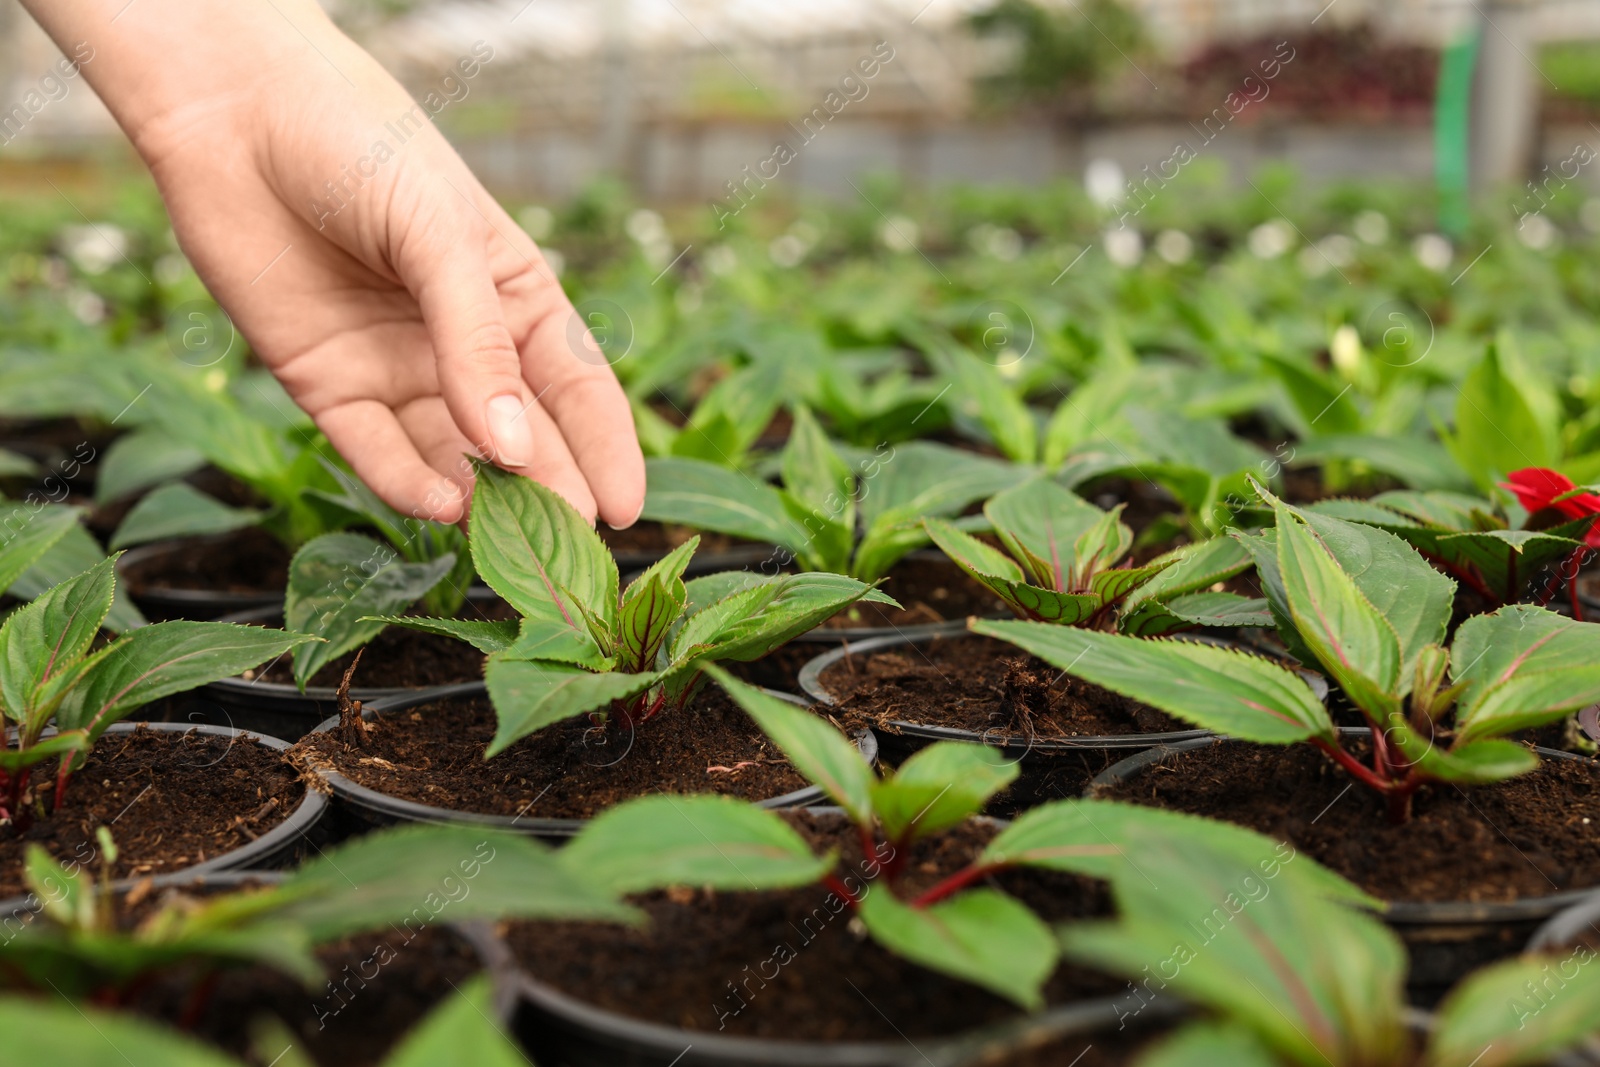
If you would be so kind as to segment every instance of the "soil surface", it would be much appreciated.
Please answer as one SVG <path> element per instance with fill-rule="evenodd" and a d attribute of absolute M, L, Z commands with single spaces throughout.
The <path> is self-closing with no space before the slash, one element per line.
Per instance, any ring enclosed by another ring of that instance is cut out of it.
<path fill-rule="evenodd" d="M 0 832 L 0 898 L 25 893 L 22 865 L 26 844 L 40 843 L 63 864 L 73 861 L 99 870 L 95 828 L 109 826 L 120 854 L 113 874 L 117 877 L 158 874 L 192 866 L 249 843 L 280 824 L 294 812 L 305 792 L 296 772 L 278 752 L 252 740 L 140 730 L 130 735 L 106 734 L 70 782 L 62 810 L 36 820 L 23 836 Z M 53 789 L 53 762 L 45 762 L 36 778 L 35 794 L 48 800 Z"/>
<path fill-rule="evenodd" d="M 932 972 L 899 958 L 866 938 L 840 900 L 818 885 L 790 890 L 737 893 L 684 889 L 648 894 L 635 899 L 651 922 L 639 929 L 591 923 L 512 924 L 507 938 L 521 963 L 542 981 L 592 1004 L 637 1018 L 693 1030 L 789 1039 L 890 1041 L 951 1033 L 1018 1015 L 1016 1006 L 975 986 Z M 1108 897 L 1097 883 L 1071 875 L 1032 870 L 1005 872 L 992 880 L 1050 922 L 1108 914 Z M 895 891 L 901 898 L 919 893 L 972 861 L 994 832 L 992 824 L 970 823 L 917 844 Z M 869 892 L 889 891 L 865 876 L 863 853 L 855 830 L 841 816 L 800 811 L 785 816 L 820 848 L 840 850 L 847 887 L 869 884 Z M 1062 965 L 1048 983 L 1045 997 L 1054 1004 L 1113 992 L 1125 984 L 1070 965 Z"/>
<path fill-rule="evenodd" d="M 221 537 L 184 539 L 177 550 L 161 553 L 126 567 L 124 572 L 131 591 L 134 595 L 168 589 L 200 590 L 242 594 L 278 591 L 286 587 L 291 552 L 264 530 L 251 527 Z"/>
<path fill-rule="evenodd" d="M 922 625 L 998 613 L 1009 616 L 1010 612 L 1006 605 L 989 590 L 947 559 L 932 557 L 908 557 L 892 568 L 880 589 L 900 603 L 901 608 L 875 603 L 858 603 L 838 613 L 822 624 L 828 629 L 849 629 Z"/>
<path fill-rule="evenodd" d="M 352 681 L 353 687 L 417 688 L 477 681 L 483 677 L 484 654 L 465 641 L 391 625 L 361 649 L 361 660 Z M 248 681 L 258 678 L 275 684 L 294 685 L 292 657 L 285 655 L 258 671 L 246 671 L 241 677 Z M 308 685 L 336 688 L 356 657 L 354 650 L 328 663 L 313 676 Z M 487 605 L 466 605 L 463 617 L 497 620 L 517 617 L 507 604 L 495 601 Z M 280 625 L 282 620 L 274 619 L 272 625 Z"/>
<path fill-rule="evenodd" d="M 264 1017 L 275 1016 L 286 1026 L 299 1052 L 323 1067 L 362 1067 L 380 1062 L 388 1051 L 429 1012 L 482 968 L 474 949 L 445 927 L 424 927 L 417 930 L 399 929 L 347 939 L 319 949 L 316 954 L 328 974 L 329 984 L 313 992 L 285 974 L 261 966 L 222 971 L 208 998 L 196 990 L 203 978 L 182 969 L 166 974 L 135 1001 L 133 1010 L 171 1025 L 178 1024 L 198 999 L 204 1008 L 191 1028 L 192 1034 L 262 1067 L 272 1058 L 250 1056 L 251 1025 Z"/>
<path fill-rule="evenodd" d="M 986 733 L 995 742 L 1007 736 L 1052 740 L 1067 738 L 1167 732 L 1192 729 L 1158 711 L 1072 676 L 1003 642 L 976 636 L 959 636 L 845 657 L 822 674 L 822 681 L 837 698 L 842 718 L 894 732 L 888 723 L 898 720 Z"/>
<path fill-rule="evenodd" d="M 668 525 L 650 520 L 641 520 L 632 526 L 621 530 L 614 530 L 603 524 L 596 528 L 605 544 L 615 552 L 664 554 L 678 547 L 698 533 L 701 539 L 695 554 L 722 552 L 751 543 L 710 531 L 700 531 L 684 526 Z"/>
<path fill-rule="evenodd" d="M 1413 818 L 1404 825 L 1389 824 L 1382 800 L 1310 745 L 1275 747 L 1233 742 L 1187 752 L 1102 795 L 1228 820 L 1285 840 L 1377 896 L 1393 900 L 1501 902 L 1600 885 L 1600 852 L 1593 843 L 1600 828 L 1600 768 L 1594 761 L 1545 759 L 1537 771 L 1501 784 L 1466 788 L 1432 784 L 1415 795 Z M 1345 746 L 1366 762 L 1370 749 L 1365 743 L 1346 739 Z"/>
<path fill-rule="evenodd" d="M 482 755 L 495 730 L 495 715 L 487 699 L 455 700 L 416 708 L 378 721 L 362 746 L 351 745 L 334 732 L 310 735 L 296 747 L 297 758 L 315 766 L 330 766 L 361 785 L 405 800 L 462 811 L 535 818 L 587 818 L 622 800 L 652 793 L 723 793 L 754 801 L 775 797 L 807 786 L 752 721 L 719 690 L 708 687 L 683 710 L 668 709 L 630 731 L 614 716 L 606 727 L 594 727 L 586 716 L 549 725 L 486 762 Z"/>

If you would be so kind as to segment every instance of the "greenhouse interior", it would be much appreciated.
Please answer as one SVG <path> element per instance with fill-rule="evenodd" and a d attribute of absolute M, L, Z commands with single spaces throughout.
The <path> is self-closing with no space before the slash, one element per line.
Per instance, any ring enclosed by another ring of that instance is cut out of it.
<path fill-rule="evenodd" d="M 1600 0 L 141 0 L 0 0 L 0 1067 L 1600 1067 L 1600 775 Z"/>

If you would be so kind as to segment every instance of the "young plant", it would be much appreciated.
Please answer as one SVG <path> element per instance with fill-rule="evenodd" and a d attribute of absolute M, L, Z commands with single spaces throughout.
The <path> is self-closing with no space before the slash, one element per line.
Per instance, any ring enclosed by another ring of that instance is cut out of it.
<path fill-rule="evenodd" d="M 1376 528 L 1288 506 L 1259 489 L 1274 511 L 1277 527 L 1257 535 L 1238 535 L 1252 553 L 1282 639 L 1302 663 L 1318 665 L 1372 725 L 1370 766 L 1345 748 L 1327 710 L 1301 677 L 1277 664 L 1242 652 L 1179 642 L 1154 641 L 1028 622 L 973 621 L 973 631 L 1004 639 L 1080 677 L 1200 726 L 1238 739 L 1268 744 L 1312 743 L 1386 800 L 1392 821 L 1406 821 L 1415 792 L 1432 781 L 1464 785 L 1499 782 L 1537 768 L 1538 755 L 1504 736 L 1552 721 L 1600 700 L 1600 629 L 1536 607 L 1516 605 L 1461 623 L 1449 648 L 1443 646 L 1456 586 L 1396 536 Z"/>
<path fill-rule="evenodd" d="M 26 499 L 14 502 L 0 497 L 0 590 L 19 601 L 30 601 L 53 586 L 84 571 L 106 557 L 102 548 L 80 522 L 83 509 L 44 501 L 32 494 Z M 104 620 L 103 628 L 118 633 L 143 625 L 147 622 L 132 602 L 117 602 Z"/>
<path fill-rule="evenodd" d="M 247 1067 L 246 1063 L 184 1034 L 135 1016 L 57 1000 L 5 995 L 0 998 L 0 1028 L 17 1036 L 8 1042 L 8 1050 L 19 1062 L 72 1064 L 78 1067 L 125 1067 L 129 1064 L 158 1064 L 162 1067 Z M 532 1067 L 515 1044 L 494 1022 L 491 979 L 473 978 L 420 1021 L 381 1062 L 380 1067 L 435 1067 L 442 1063 L 469 1063 L 477 1067 Z M 281 1026 L 268 1026 L 255 1039 L 253 1063 L 269 1063 L 276 1067 L 315 1067 Z"/>
<path fill-rule="evenodd" d="M 780 748 L 798 772 L 823 789 L 859 832 L 865 863 L 858 875 L 841 875 L 837 853 L 816 855 L 797 831 L 772 811 L 722 797 L 652 797 L 628 802 L 603 813 L 557 856 L 560 862 L 621 894 L 685 884 L 736 891 L 818 884 L 832 892 L 829 909 L 851 907 L 874 941 L 919 965 L 982 987 L 1032 1010 L 1043 1005 L 1042 986 L 1056 967 L 1059 951 L 1047 925 L 1024 904 L 984 881 L 1005 869 L 1032 867 L 1112 879 L 1134 878 L 1146 846 L 1165 837 L 1195 838 L 1249 866 L 1272 861 L 1282 847 L 1245 829 L 1137 805 L 1092 801 L 1061 801 L 1033 809 L 999 832 L 969 865 L 912 897 L 900 887 L 914 844 L 964 822 L 1017 776 L 1016 764 L 989 747 L 941 741 L 920 751 L 889 776 L 879 778 L 847 739 L 828 722 L 736 680 L 715 667 L 707 669 Z M 1359 904 L 1370 899 L 1310 860 L 1296 861 L 1294 876 L 1316 891 Z"/>
<path fill-rule="evenodd" d="M 1265 602 L 1210 587 L 1249 568 L 1250 555 L 1237 543 L 1224 537 L 1177 548 L 1140 567 L 1128 560 L 1135 536 L 1120 520 L 1122 504 L 1107 513 L 1047 477 L 1041 476 L 993 496 L 982 510 L 1005 549 L 1001 551 L 937 518 L 923 520 L 930 537 L 957 565 L 1007 603 L 1018 616 L 1039 621 L 1150 636 L 1198 626 L 1270 625 Z"/>
<path fill-rule="evenodd" d="M 322 667 L 372 640 L 385 626 L 371 617 L 401 613 L 416 604 L 429 615 L 452 617 L 460 613 L 475 573 L 464 535 L 457 527 L 401 517 L 358 480 L 335 465 L 324 461 L 326 471 L 340 487 L 340 493 L 321 495 L 378 531 L 384 540 L 349 531 L 320 534 L 300 548 L 291 561 L 284 605 L 286 628 L 315 636 L 323 640 L 298 646 L 293 653 L 293 677 L 302 690 Z"/>
<path fill-rule="evenodd" d="M 793 430 L 781 456 L 783 489 L 699 459 L 659 459 L 648 461 L 649 485 L 643 517 L 778 545 L 806 570 L 847 574 L 862 581 L 876 581 L 905 555 L 928 542 L 920 521 L 929 515 L 955 517 L 968 506 L 1029 476 L 1027 469 L 928 442 L 882 447 L 852 465 L 834 448 L 807 408 L 796 406 Z M 863 530 L 857 539 L 858 516 Z"/>
<path fill-rule="evenodd" d="M 756 459 L 751 451 L 775 415 L 785 392 L 786 367 L 778 360 L 763 360 L 729 373 L 702 395 L 682 428 L 674 426 L 644 402 L 634 401 L 635 422 L 647 455 L 693 459 L 735 470 L 750 469 Z"/>
<path fill-rule="evenodd" d="M 318 534 L 347 526 L 353 517 L 318 493 L 338 493 L 339 485 L 325 472 L 323 456 L 332 451 L 324 438 L 305 422 L 274 380 L 252 376 L 240 397 L 170 373 L 157 377 L 144 404 L 153 415 L 153 422 L 121 438 L 109 449 L 97 482 L 97 501 L 104 503 L 140 489 L 157 486 L 132 507 L 110 539 L 114 549 L 170 538 L 218 534 L 260 525 L 293 551 Z M 209 464 L 246 486 L 267 504 L 266 508 L 230 506 L 178 479 Z"/>
<path fill-rule="evenodd" d="M 587 522 L 558 494 L 528 479 L 479 463 L 474 497 L 470 549 L 478 574 L 521 615 L 520 621 L 497 622 L 388 616 L 373 620 L 456 637 L 489 654 L 485 677 L 499 724 L 486 754 L 491 756 L 543 726 L 581 714 L 615 712 L 626 724 L 648 721 L 665 707 L 682 708 L 701 684 L 703 667 L 713 662 L 756 660 L 859 600 L 896 603 L 869 585 L 837 574 L 815 573 L 770 577 L 750 572 L 726 572 L 684 582 L 682 576 L 698 544 L 698 536 L 680 546 L 620 590 L 616 560 Z"/>
<path fill-rule="evenodd" d="M 1466 584 L 1495 606 L 1520 601 L 1545 567 L 1583 552 L 1595 517 L 1582 495 L 1572 495 L 1576 487 L 1556 472 L 1530 469 L 1513 472 L 1505 487 L 1517 493 L 1524 506 L 1534 514 L 1549 507 L 1564 520 L 1546 527 L 1514 529 L 1492 501 L 1445 491 L 1396 491 L 1381 493 L 1367 500 L 1327 500 L 1308 506 L 1308 511 L 1375 526 L 1398 536 L 1441 569 Z M 1575 614 L 1583 618 L 1576 594 L 1576 566 L 1568 576 Z M 1552 595 L 1558 584 L 1547 587 Z"/>
<path fill-rule="evenodd" d="M 207 622 L 172 621 L 139 627 L 114 640 L 94 647 L 116 595 L 114 556 L 50 590 L 12 613 L 0 628 L 0 720 L 9 731 L 0 750 L 0 815 L 22 833 L 33 818 L 27 790 L 33 766 L 50 757 L 60 758 L 51 799 L 52 808 L 60 807 L 72 775 L 106 729 L 150 702 L 253 667 L 313 638 L 272 629 Z M 55 733 L 45 737 L 46 727 L 54 724 Z"/>
<path fill-rule="evenodd" d="M 1378 918 L 1285 880 L 1270 880 L 1224 856 L 1174 837 L 1140 852 L 1137 861 L 1149 880 L 1130 878 L 1113 883 L 1118 918 L 1059 928 L 1064 956 L 1083 964 L 1128 977 L 1130 992 L 1119 999 L 1117 1012 L 1124 1026 L 1158 995 L 1171 994 L 1205 1010 L 1204 1019 L 1186 1024 L 1135 1060 L 1139 1067 L 1286 1067 L 1526 1067 L 1554 1063 L 1600 1030 L 1600 970 L 1581 967 L 1588 958 L 1517 957 L 1468 974 L 1446 998 L 1425 1034 L 1412 1035 L 1405 1014 L 1403 943 Z"/>
<path fill-rule="evenodd" d="M 444 912 L 450 921 L 495 920 L 511 917 L 630 921 L 636 913 L 588 879 L 557 864 L 549 849 L 524 836 L 440 826 L 410 826 L 368 835 L 339 846 L 271 885 L 198 895 L 182 889 L 155 890 L 157 903 L 136 920 L 128 912 L 150 892 L 150 885 L 121 894 L 107 878 L 117 852 L 104 826 L 98 831 L 102 879 L 60 865 L 39 845 L 28 846 L 25 874 L 38 914 L 0 943 L 1 987 L 120 1004 L 160 973 L 178 971 L 198 984 L 223 969 L 261 964 L 300 980 L 314 993 L 327 978 L 314 953 L 319 946 L 392 926 L 409 938 Z"/>

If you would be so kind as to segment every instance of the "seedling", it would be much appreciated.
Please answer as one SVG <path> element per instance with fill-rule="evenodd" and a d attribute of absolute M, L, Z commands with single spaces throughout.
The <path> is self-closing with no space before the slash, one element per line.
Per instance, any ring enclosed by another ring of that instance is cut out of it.
<path fill-rule="evenodd" d="M 104 551 L 79 521 L 83 509 L 44 501 L 31 495 L 27 500 L 11 501 L 0 497 L 0 591 L 20 601 L 32 600 L 53 586 L 88 569 L 105 557 Z M 102 624 L 110 632 L 121 632 L 145 624 L 145 618 L 131 602 L 116 602 Z"/>
<path fill-rule="evenodd" d="M 340 486 L 340 493 L 323 495 L 380 532 L 385 541 L 349 531 L 321 534 L 304 545 L 291 560 L 284 606 L 285 627 L 323 639 L 294 649 L 293 674 L 301 690 L 322 667 L 375 638 L 385 625 L 370 618 L 403 612 L 415 603 L 428 614 L 454 616 L 462 610 L 474 573 L 464 534 L 456 527 L 401 517 L 358 480 L 335 465 L 324 461 L 326 472 Z"/>
<path fill-rule="evenodd" d="M 1311 743 L 1387 800 L 1391 820 L 1405 822 L 1416 790 L 1433 781 L 1464 785 L 1493 783 L 1529 772 L 1540 763 L 1536 754 L 1504 735 L 1549 723 L 1600 699 L 1600 629 L 1539 608 L 1520 604 L 1462 622 L 1448 650 L 1443 645 L 1456 585 L 1392 533 L 1286 505 L 1261 489 L 1276 518 L 1276 529 L 1239 538 L 1252 552 L 1283 641 L 1303 664 L 1319 664 L 1372 726 L 1370 767 L 1346 749 L 1325 707 L 1302 678 L 1280 665 L 1242 652 L 1181 642 L 1136 640 L 1130 637 L 1027 622 L 973 621 L 973 631 L 1004 639 L 1078 676 L 1200 726 L 1235 738 L 1267 744 Z"/>
<path fill-rule="evenodd" d="M 33 766 L 47 758 L 60 757 L 50 804 L 58 810 L 73 773 L 105 730 L 150 702 L 253 667 L 313 638 L 278 630 L 207 622 L 171 621 L 140 627 L 91 651 L 115 597 L 114 556 L 50 590 L 10 615 L 0 629 L 0 721 L 10 730 L 0 750 L 0 787 L 6 791 L 0 813 L 21 833 L 32 821 L 34 808 L 26 795 Z M 55 733 L 45 736 L 53 721 Z"/>
<path fill-rule="evenodd" d="M 840 874 L 838 854 L 816 855 L 797 831 L 773 812 L 723 797 L 651 797 L 630 801 L 602 814 L 559 854 L 560 862 L 623 894 L 683 884 L 735 891 L 818 884 L 830 889 L 829 910 L 852 908 L 874 940 L 905 959 L 992 991 L 1030 1010 L 1043 1004 L 1041 989 L 1059 959 L 1057 945 L 1044 921 L 1016 899 L 983 881 L 1007 868 L 1032 867 L 1113 879 L 1131 877 L 1148 841 L 1170 836 L 1198 839 L 1248 865 L 1269 862 L 1283 847 L 1242 828 L 1126 803 L 1063 801 L 1034 808 L 998 833 L 972 863 L 911 898 L 899 888 L 913 844 L 964 822 L 1017 777 L 1017 766 L 989 747 L 943 741 L 922 749 L 887 778 L 876 775 L 849 741 L 830 724 L 711 667 L 711 674 L 782 750 L 796 770 L 822 789 L 857 828 L 865 861 L 859 873 Z M 1293 866 L 1315 891 L 1351 901 L 1371 903 L 1360 891 L 1306 859 Z"/>
<path fill-rule="evenodd" d="M 1001 551 L 940 519 L 923 520 L 930 537 L 956 564 L 1006 602 L 1019 617 L 1064 625 L 1119 630 L 1142 637 L 1200 626 L 1269 625 L 1265 601 L 1211 588 L 1216 584 L 1250 567 L 1250 556 L 1237 542 L 1224 538 L 1183 546 L 1139 567 L 1128 559 L 1135 537 L 1120 519 L 1122 505 L 1106 513 L 1047 477 L 1039 477 L 993 496 L 983 510 L 1005 550 Z"/>
<path fill-rule="evenodd" d="M 698 536 L 680 546 L 621 590 L 615 559 L 591 527 L 560 495 L 528 479 L 478 464 L 470 546 L 476 568 L 485 581 L 521 615 L 520 621 L 497 622 L 388 616 L 373 620 L 458 637 L 489 655 L 485 676 L 498 721 L 496 734 L 485 755 L 491 756 L 543 726 L 581 714 L 615 712 L 626 725 L 647 721 L 667 707 L 682 708 L 701 684 L 703 667 L 712 662 L 756 660 L 859 599 L 894 605 L 894 601 L 867 584 L 837 574 L 817 573 L 769 577 L 749 572 L 727 572 L 684 582 L 682 576 L 698 544 Z"/>
<path fill-rule="evenodd" d="M 696 459 L 656 459 L 648 462 L 649 485 L 643 517 L 778 545 L 804 569 L 846 574 L 863 581 L 876 581 L 909 552 L 928 543 L 920 521 L 929 515 L 954 517 L 971 504 L 1028 477 L 1027 469 L 924 441 L 900 446 L 884 445 L 851 463 L 830 443 L 807 408 L 797 406 L 791 435 L 781 457 L 783 488 L 777 488 L 747 475 Z M 858 516 L 864 529 L 857 541 Z"/>
<path fill-rule="evenodd" d="M 1595 1033 L 1600 1013 L 1600 970 L 1585 966 L 1594 953 L 1558 958 L 1524 955 L 1468 974 L 1442 1002 L 1425 1034 L 1413 1034 L 1405 1017 L 1405 954 L 1401 940 L 1376 917 L 1286 880 L 1269 881 L 1225 857 L 1174 837 L 1139 852 L 1138 864 L 1149 880 L 1129 877 L 1113 883 L 1117 920 L 1081 923 L 1058 930 L 1066 957 L 1131 980 L 1116 1009 L 1124 1024 L 1157 995 L 1172 994 L 1205 1010 L 1205 1017 L 1162 1039 L 1136 1062 L 1146 1067 L 1207 1067 L 1223 1063 L 1243 1067 L 1517 1067 L 1553 1063 Z"/>
<path fill-rule="evenodd" d="M 25 874 L 37 913 L 0 943 L 0 959 L 8 986 L 118 1005 L 161 972 L 180 971 L 197 982 L 222 969 L 260 964 L 283 972 L 316 991 L 327 977 L 314 955 L 315 948 L 352 936 L 391 927 L 408 940 L 430 923 L 522 917 L 630 921 L 635 914 L 585 878 L 558 865 L 547 848 L 523 836 L 436 826 L 409 826 L 366 836 L 335 848 L 274 884 L 212 893 L 180 888 L 157 889 L 147 880 L 122 893 L 107 879 L 117 853 L 104 826 L 99 830 L 101 878 L 61 866 L 39 845 L 28 846 Z M 154 893 L 156 903 L 136 919 L 131 912 Z"/>
<path fill-rule="evenodd" d="M 1441 569 L 1474 590 L 1492 605 L 1512 604 L 1525 596 L 1530 584 L 1547 566 L 1583 552 L 1594 514 L 1580 510 L 1581 498 L 1563 498 L 1560 506 L 1553 499 L 1575 489 L 1571 482 L 1544 483 L 1555 492 L 1540 494 L 1530 479 L 1540 473 L 1560 478 L 1555 472 L 1514 471 L 1511 484 L 1531 512 L 1557 505 L 1566 521 L 1541 529 L 1514 529 L 1493 502 L 1459 493 L 1402 491 L 1384 492 L 1368 500 L 1330 500 L 1308 506 L 1308 511 L 1372 525 L 1398 536 Z M 1583 612 L 1576 596 L 1576 569 L 1568 575 L 1575 613 L 1581 620 Z"/>

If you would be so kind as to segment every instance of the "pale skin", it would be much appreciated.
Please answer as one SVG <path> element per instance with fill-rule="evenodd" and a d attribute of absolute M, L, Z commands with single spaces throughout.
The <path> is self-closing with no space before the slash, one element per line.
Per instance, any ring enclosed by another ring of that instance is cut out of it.
<path fill-rule="evenodd" d="M 644 465 L 625 395 L 536 246 L 486 191 L 401 86 L 308 0 L 23 0 L 24 5 L 69 57 L 85 42 L 94 56 L 80 68 L 154 174 L 183 251 L 254 350 L 365 482 L 404 514 L 454 523 L 464 517 L 472 483 L 464 454 L 477 455 L 555 488 L 587 518 L 622 528 L 635 522 L 644 503 Z M 385 163 L 370 160 L 380 138 L 394 150 Z M 411 114 L 404 144 L 386 129 Z M 329 198 L 328 181 L 343 182 L 337 199 Z"/>

